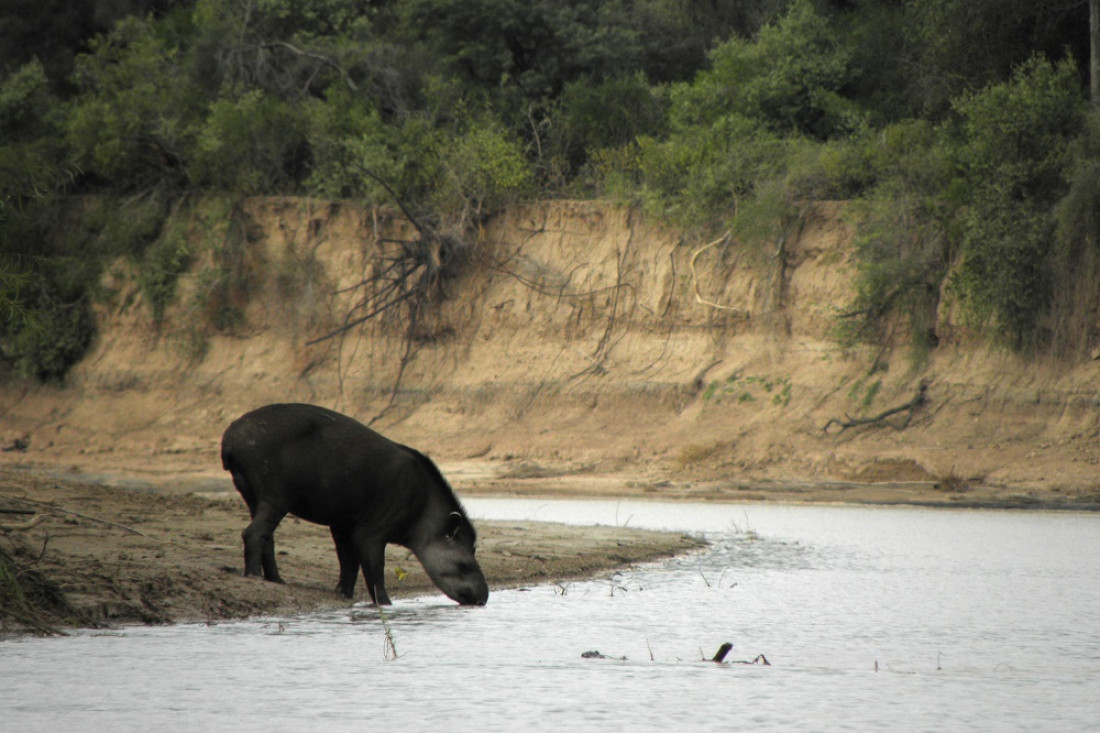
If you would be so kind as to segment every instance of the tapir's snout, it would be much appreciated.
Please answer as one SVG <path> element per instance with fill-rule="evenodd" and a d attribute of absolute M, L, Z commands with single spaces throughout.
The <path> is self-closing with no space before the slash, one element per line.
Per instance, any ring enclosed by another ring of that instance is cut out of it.
<path fill-rule="evenodd" d="M 461 605 L 467 605 L 482 606 L 486 604 L 488 599 L 489 593 L 488 585 L 482 577 L 479 583 L 473 584 L 460 590 L 453 599 Z"/>
<path fill-rule="evenodd" d="M 482 606 L 486 604 L 489 596 L 489 587 L 480 567 L 474 558 L 472 550 L 456 548 L 449 540 L 430 544 L 421 548 L 417 554 L 425 570 L 438 588 L 450 598 L 461 605 Z"/>
<path fill-rule="evenodd" d="M 475 563 L 473 567 L 465 566 L 461 574 L 442 581 L 437 580 L 437 585 L 453 600 L 462 605 L 481 606 L 486 605 L 489 594 L 489 589 L 486 581 L 479 567 Z"/>

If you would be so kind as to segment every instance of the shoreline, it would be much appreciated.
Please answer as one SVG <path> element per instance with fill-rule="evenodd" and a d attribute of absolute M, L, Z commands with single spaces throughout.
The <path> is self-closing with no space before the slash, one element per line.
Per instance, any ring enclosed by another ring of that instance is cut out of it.
<path fill-rule="evenodd" d="M 1100 493 L 1030 485 L 1012 486 L 960 480 L 867 480 L 744 478 L 717 479 L 711 478 L 668 479 L 664 474 L 643 470 L 636 473 L 619 471 L 598 472 L 538 464 L 503 465 L 493 462 L 440 460 L 436 464 L 460 497 L 572 499 L 580 500 L 629 499 L 638 501 L 804 504 L 826 504 L 864 506 L 908 506 L 933 509 L 966 509 L 1100 512 Z M 0 479 L 7 472 L 168 495 L 191 495 L 237 501 L 239 497 L 227 474 L 220 470 L 196 469 L 189 460 L 162 470 L 117 471 L 86 467 L 73 463 L 29 462 L 0 466 Z"/>
<path fill-rule="evenodd" d="M 240 532 L 247 523 L 247 511 L 227 477 L 219 473 L 199 471 L 160 472 L 142 477 L 81 471 L 77 466 L 0 466 L 0 507 L 45 515 L 49 518 L 25 530 L 0 532 L 0 636 L 29 633 L 50 634 L 72 629 L 132 624 L 210 623 L 271 615 L 290 615 L 350 606 L 365 599 L 361 581 L 353 602 L 333 593 L 338 566 L 328 530 L 288 516 L 276 532 L 276 546 L 286 586 L 243 577 Z M 633 475 L 541 470 L 520 476 L 486 474 L 484 464 L 443 464 L 458 495 L 464 498 L 520 498 L 552 500 L 628 500 L 662 502 L 692 501 L 736 504 L 833 505 L 1010 511 L 1100 512 L 1100 497 L 977 486 L 947 487 L 932 481 L 855 482 L 688 480 L 649 479 Z M 606 526 L 577 526 L 547 522 L 478 520 L 478 559 L 493 590 L 595 578 L 625 567 L 699 550 L 706 542 L 686 534 Z M 391 545 L 387 551 L 387 584 L 391 597 L 401 598 L 438 593 L 410 551 Z M 27 522 L 28 514 L 0 515 L 0 524 L 14 526 Z"/>
<path fill-rule="evenodd" d="M 49 519 L 25 530 L 0 532 L 0 637 L 24 634 L 63 634 L 66 630 L 136 624 L 212 623 L 273 615 L 290 615 L 350 606 L 367 598 L 361 578 L 352 601 L 334 593 L 339 567 L 328 529 L 287 516 L 274 536 L 284 585 L 244 577 L 240 532 L 248 522 L 243 501 L 159 492 L 53 477 L 42 473 L 5 470 L 0 476 L 0 508 L 34 511 Z M 492 591 L 538 584 L 550 584 L 593 578 L 625 567 L 695 551 L 705 546 L 705 541 L 685 534 L 605 526 L 573 526 L 542 521 L 476 521 L 479 534 L 478 559 Z M 386 587 L 393 598 L 405 598 L 439 593 L 409 550 L 392 545 L 387 548 Z M 11 515 L 0 524 L 22 523 L 28 515 Z"/>

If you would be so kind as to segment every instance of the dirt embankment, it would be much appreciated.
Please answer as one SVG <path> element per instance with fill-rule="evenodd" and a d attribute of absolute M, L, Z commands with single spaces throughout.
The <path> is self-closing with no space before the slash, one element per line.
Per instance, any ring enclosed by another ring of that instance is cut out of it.
<path fill-rule="evenodd" d="M 519 207 L 488 222 L 471 257 L 422 317 L 410 344 L 400 312 L 340 337 L 309 344 L 344 321 L 366 292 L 361 286 L 412 227 L 388 214 L 341 203 L 295 199 L 256 199 L 245 202 L 235 223 L 196 224 L 193 262 L 162 325 L 154 323 L 131 266 L 120 261 L 104 279 L 97 341 L 63 386 L 35 385 L 0 376 L 0 476 L 29 498 L 117 521 L 158 539 L 68 515 L 47 545 L 43 564 L 78 527 L 101 534 L 130 558 L 88 559 L 88 578 L 142 587 L 119 602 L 152 619 L 216 617 L 218 611 L 195 600 L 171 608 L 173 580 L 119 580 L 131 569 L 193 556 L 188 582 L 219 584 L 209 603 L 246 613 L 292 608 L 301 594 L 328 593 L 332 562 L 325 538 L 304 541 L 318 561 L 287 558 L 289 575 L 307 579 L 301 587 L 273 589 L 218 570 L 236 562 L 240 506 L 186 496 L 197 491 L 233 497 L 218 457 L 219 436 L 230 421 L 251 408 L 274 401 L 309 401 L 351 414 L 432 455 L 461 495 L 479 492 L 728 500 L 859 501 L 964 506 L 1100 507 L 1100 361 L 1074 365 L 1028 362 L 969 341 L 947 300 L 937 316 L 938 348 L 915 366 L 904 347 L 846 351 L 830 337 L 836 314 L 852 298 L 853 250 L 842 204 L 822 203 L 808 209 L 799 230 L 773 250 L 690 241 L 623 207 L 597 202 L 556 202 Z M 59 495 L 41 471 L 122 487 L 156 488 L 161 498 L 76 484 Z M 529 555 L 553 557 L 496 528 L 500 567 Z M 164 534 L 185 514 L 219 518 L 225 527 L 198 526 L 179 536 Z M 594 556 L 618 554 L 590 545 L 581 572 Z M 143 498 L 136 504 L 111 504 L 112 495 Z"/>
<path fill-rule="evenodd" d="M 96 345 L 62 388 L 0 380 L 0 447 L 25 449 L 0 454 L 0 461 L 136 479 L 163 486 L 225 484 L 216 453 L 220 434 L 231 419 L 260 404 L 277 401 L 312 401 L 366 420 L 383 413 L 373 427 L 431 454 L 446 470 L 473 477 L 463 491 L 517 479 L 540 488 L 598 493 L 609 490 L 650 495 L 805 496 L 807 487 L 827 482 L 829 500 L 864 496 L 879 500 L 1091 506 L 1100 498 L 1100 361 L 1071 366 L 1031 362 L 969 342 L 946 300 L 938 316 L 939 347 L 915 368 L 904 349 L 844 350 L 830 337 L 836 314 L 851 299 L 854 258 L 843 205 L 823 202 L 808 210 L 798 231 L 772 252 L 725 243 L 706 248 L 623 207 L 597 202 L 556 202 L 519 207 L 488 222 L 474 255 L 422 319 L 410 352 L 398 318 L 310 346 L 306 342 L 340 324 L 365 291 L 357 286 L 378 269 L 378 257 L 397 246 L 384 241 L 413 236 L 407 223 L 381 212 L 333 202 L 295 199 L 247 200 L 233 240 L 209 222 L 196 229 L 196 255 L 164 323 L 156 327 L 129 266 L 120 263 L 105 280 Z M 211 297 L 229 271 L 237 281 L 229 296 Z"/>

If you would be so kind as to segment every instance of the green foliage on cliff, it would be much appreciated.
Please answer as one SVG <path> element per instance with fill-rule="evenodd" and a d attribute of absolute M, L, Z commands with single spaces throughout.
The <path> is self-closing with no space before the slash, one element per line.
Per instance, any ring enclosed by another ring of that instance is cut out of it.
<path fill-rule="evenodd" d="M 520 198 L 611 194 L 699 232 L 729 229 L 741 240 L 774 251 L 793 230 L 808 200 L 836 198 L 855 200 L 861 280 L 851 302 L 839 305 L 848 338 L 881 339 L 901 325 L 928 349 L 937 343 L 935 312 L 942 295 L 954 298 L 977 329 L 1017 350 L 1049 351 L 1078 359 L 1095 347 L 1100 124 L 1086 106 L 1087 4 L 997 0 L 751 0 L 735 3 L 669 0 L 310 0 L 92 0 L 87 3 L 16 3 L 0 11 L 0 356 L 27 373 L 59 377 L 91 337 L 85 313 L 104 262 L 125 255 L 138 264 L 150 302 L 162 309 L 188 256 L 164 219 L 180 197 L 291 194 L 389 203 L 395 193 L 412 212 L 461 229 Z M 102 211 L 61 218 L 58 201 L 88 194 L 115 202 Z M 70 345 L 46 355 L 37 342 Z M 75 275 L 56 275 L 76 260 Z"/>

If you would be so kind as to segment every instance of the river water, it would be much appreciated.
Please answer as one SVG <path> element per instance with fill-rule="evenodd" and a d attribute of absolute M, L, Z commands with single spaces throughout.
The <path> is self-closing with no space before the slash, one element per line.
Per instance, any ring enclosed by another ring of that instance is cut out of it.
<path fill-rule="evenodd" d="M 1100 515 L 835 507 L 470 499 L 466 505 L 474 518 L 602 523 L 686 531 L 705 535 L 712 545 L 703 552 L 601 579 L 493 593 L 485 608 L 461 608 L 439 596 L 399 601 L 383 613 L 364 605 L 320 615 L 231 623 L 81 632 L 70 637 L 0 642 L 0 730 L 102 730 L 669 730 L 1100 730 Z M 726 661 L 750 661 L 763 654 L 771 665 L 705 662 L 726 640 L 735 644 Z"/>

